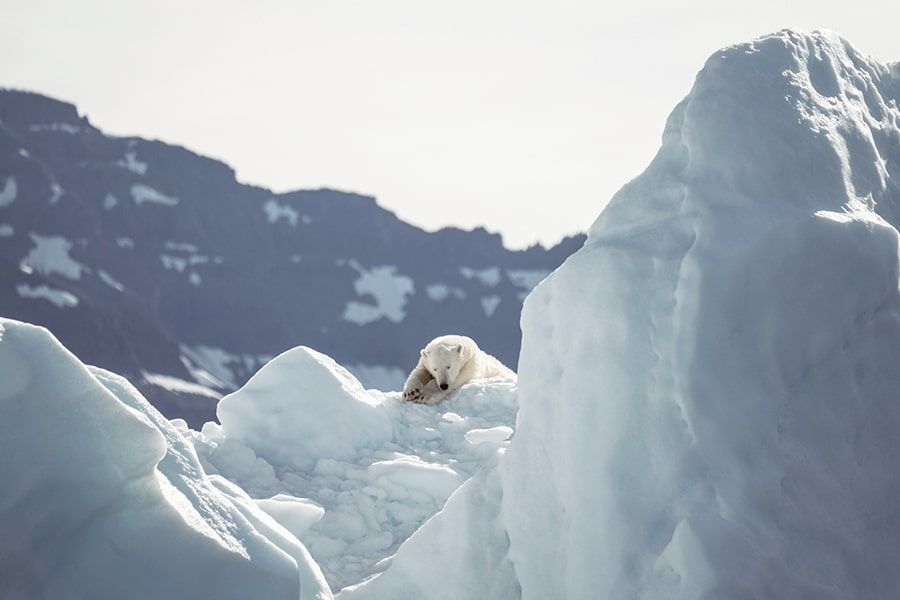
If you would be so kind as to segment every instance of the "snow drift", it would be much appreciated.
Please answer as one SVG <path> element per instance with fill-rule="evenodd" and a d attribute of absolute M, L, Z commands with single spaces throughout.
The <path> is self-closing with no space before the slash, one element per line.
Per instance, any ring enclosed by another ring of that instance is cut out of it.
<path fill-rule="evenodd" d="M 246 598 L 250 597 L 320 599 L 332 597 L 320 571 L 301 543 L 248 500 L 244 502 L 224 496 L 206 477 L 191 446 L 126 380 L 102 370 L 86 368 L 44 329 L 2 318 L 0 325 L 0 476 L 0 596 L 15 598 Z"/>

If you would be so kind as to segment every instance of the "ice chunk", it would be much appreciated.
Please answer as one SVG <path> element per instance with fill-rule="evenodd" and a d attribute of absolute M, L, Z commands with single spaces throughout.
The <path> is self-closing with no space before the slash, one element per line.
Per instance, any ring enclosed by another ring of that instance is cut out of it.
<path fill-rule="evenodd" d="M 4 488 L 0 501 L 0 578 L 6 596 L 20 598 L 201 598 L 329 598 L 330 590 L 302 545 L 252 504 L 230 499 L 212 486 L 201 467 L 190 443 L 124 379 L 99 369 L 87 369 L 44 329 L 0 318 L 0 472 Z"/>

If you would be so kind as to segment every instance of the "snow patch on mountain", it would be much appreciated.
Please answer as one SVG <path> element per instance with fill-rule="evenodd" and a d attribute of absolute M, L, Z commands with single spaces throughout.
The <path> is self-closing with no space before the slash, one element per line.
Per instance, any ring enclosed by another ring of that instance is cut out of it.
<path fill-rule="evenodd" d="M 265 212 L 270 223 L 276 223 L 283 218 L 286 221 L 292 226 L 296 226 L 300 215 L 296 209 L 288 205 L 279 203 L 274 199 L 270 199 L 263 206 Z"/>
<path fill-rule="evenodd" d="M 34 286 L 27 284 L 20 284 L 16 286 L 16 290 L 20 297 L 25 298 L 31 298 L 47 300 L 59 308 L 70 308 L 78 305 L 78 298 L 72 293 L 62 290 L 52 288 L 44 284 Z"/>
<path fill-rule="evenodd" d="M 85 266 L 71 258 L 69 253 L 73 246 L 72 242 L 60 236 L 45 236 L 32 233 L 30 236 L 35 246 L 20 263 L 27 270 L 33 270 L 44 275 L 58 274 L 73 280 L 80 280 L 82 271 L 90 272 Z"/>
<path fill-rule="evenodd" d="M 461 267 L 460 272 L 465 278 L 476 280 L 489 287 L 493 287 L 499 284 L 501 280 L 501 270 L 497 267 L 491 267 L 483 269 L 475 269 L 468 267 Z"/>
<path fill-rule="evenodd" d="M 158 386 L 179 394 L 191 394 L 209 397 L 217 400 L 221 398 L 221 394 L 205 386 L 168 375 L 145 372 L 141 373 L 143 378 L 147 383 Z"/>
<path fill-rule="evenodd" d="M 458 287 L 454 287 L 441 283 L 437 283 L 426 286 L 426 295 L 432 300 L 437 302 L 441 302 L 451 296 L 458 299 L 465 299 L 466 295 L 464 291 Z"/>
<path fill-rule="evenodd" d="M 137 155 L 135 151 L 129 151 L 125 153 L 124 157 L 116 162 L 116 165 L 137 174 L 142 176 L 146 174 L 148 166 L 148 163 L 137 160 Z"/>
<path fill-rule="evenodd" d="M 14 235 L 14 229 L 11 225 L 7 224 L 0 224 L 0 237 L 10 237 Z"/>
<path fill-rule="evenodd" d="M 29 128 L 30 131 L 35 132 L 60 132 L 72 135 L 79 134 L 82 130 L 82 128 L 78 126 L 63 122 L 54 122 L 52 123 L 44 123 L 32 124 Z"/>
<path fill-rule="evenodd" d="M 415 293 L 415 285 L 410 277 L 398 274 L 398 268 L 392 265 L 378 266 L 366 269 L 353 259 L 346 263 L 354 268 L 359 275 L 353 285 L 358 296 L 369 296 L 374 300 L 374 304 L 352 301 L 347 303 L 343 316 L 344 320 L 362 325 L 384 318 L 396 323 L 402 321 L 405 316 L 404 307 L 409 296 Z"/>
<path fill-rule="evenodd" d="M 179 202 L 178 198 L 168 196 L 144 184 L 135 184 L 130 187 L 131 194 L 135 204 L 140 205 L 146 202 L 168 206 L 175 206 Z"/>
<path fill-rule="evenodd" d="M 64 192 L 63 188 L 57 183 L 53 183 L 51 186 L 51 195 L 48 200 L 49 205 L 56 205 L 62 196 Z"/>
<path fill-rule="evenodd" d="M 101 280 L 107 285 L 115 290 L 120 292 L 124 290 L 124 286 L 104 270 L 100 269 L 97 273 Z"/>
<path fill-rule="evenodd" d="M 510 269 L 505 272 L 511 283 L 522 290 L 517 296 L 523 301 L 531 291 L 536 287 L 538 283 L 549 275 L 550 271 L 542 269 Z"/>
<path fill-rule="evenodd" d="M 0 208 L 8 206 L 16 199 L 18 190 L 17 183 L 14 177 L 9 176 L 5 178 L 3 187 L 0 191 Z"/>
<path fill-rule="evenodd" d="M 492 317 L 497 308 L 501 302 L 501 297 L 496 295 L 493 295 L 481 298 L 480 302 L 486 317 L 488 318 Z"/>

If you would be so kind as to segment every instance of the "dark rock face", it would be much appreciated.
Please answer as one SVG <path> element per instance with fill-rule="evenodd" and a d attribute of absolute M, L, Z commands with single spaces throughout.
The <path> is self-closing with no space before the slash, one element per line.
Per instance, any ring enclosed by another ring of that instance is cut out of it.
<path fill-rule="evenodd" d="M 242 385 L 264 360 L 298 344 L 315 347 L 350 368 L 369 386 L 395 385 L 416 361 L 418 351 L 430 338 L 447 333 L 466 334 L 514 368 L 520 344 L 519 315 L 524 294 L 584 243 L 584 236 L 570 237 L 549 250 L 537 245 L 521 252 L 504 249 L 500 236 L 479 228 L 469 232 L 449 227 L 431 234 L 402 221 L 367 196 L 326 189 L 279 194 L 237 182 L 231 167 L 162 142 L 105 136 L 71 105 L 33 93 L 0 89 L 0 314 L 47 326 L 82 360 L 126 375 L 167 417 L 182 417 L 195 426 L 214 417 L 215 398 Z"/>

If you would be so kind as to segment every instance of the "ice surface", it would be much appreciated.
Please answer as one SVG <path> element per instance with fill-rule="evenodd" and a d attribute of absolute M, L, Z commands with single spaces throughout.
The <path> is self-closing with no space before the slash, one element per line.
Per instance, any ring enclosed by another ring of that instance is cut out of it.
<path fill-rule="evenodd" d="M 522 598 L 891 598 L 900 587 L 900 529 L 894 517 L 900 509 L 900 403 L 900 298 L 898 294 L 898 221 L 900 202 L 900 90 L 886 68 L 832 34 L 783 32 L 721 50 L 712 56 L 666 124 L 662 149 L 645 172 L 623 188 L 595 222 L 585 246 L 532 293 L 524 305 L 518 429 L 502 466 L 503 510 Z"/>
<path fill-rule="evenodd" d="M 124 379 L 99 369 L 86 368 L 42 328 L 4 319 L 0 321 L 0 475 L 4 487 L 0 500 L 0 574 L 4 597 L 19 598 L 307 598 L 330 598 L 330 593 L 319 570 L 300 543 L 249 500 L 233 499 L 219 491 L 204 474 L 190 443 Z"/>
<path fill-rule="evenodd" d="M 506 446 L 516 414 L 515 383 L 490 379 L 471 383 L 435 407 L 401 402 L 398 394 L 364 390 L 356 378 L 329 358 L 303 346 L 286 352 L 267 364 L 240 390 L 222 399 L 217 409 L 221 425 L 207 423 L 200 432 L 188 432 L 208 472 L 222 474 L 261 502 L 261 506 L 290 531 L 304 530 L 303 539 L 335 590 L 356 582 L 387 567 L 386 561 L 405 539 L 427 519 L 440 510 L 447 498 L 468 478 L 494 465 L 498 450 Z M 305 499 L 303 507 L 287 504 L 287 497 Z M 320 521 L 309 510 L 311 506 L 325 509 Z"/>

